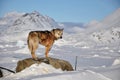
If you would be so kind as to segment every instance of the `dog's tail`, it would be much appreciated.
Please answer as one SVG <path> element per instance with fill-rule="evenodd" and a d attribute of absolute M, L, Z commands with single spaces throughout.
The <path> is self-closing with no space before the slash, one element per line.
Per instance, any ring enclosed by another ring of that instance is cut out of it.
<path fill-rule="evenodd" d="M 9 69 L 2 67 L 0 67 L 0 69 L 3 69 L 8 71 L 12 73 L 14 73 L 16 72 Z"/>
<path fill-rule="evenodd" d="M 28 36 L 27 43 L 28 43 L 28 47 L 31 52 L 34 52 L 38 47 L 39 39 L 38 38 L 38 34 L 35 32 L 30 32 Z"/>
<path fill-rule="evenodd" d="M 33 40 L 32 42 L 31 37 L 30 33 L 29 33 L 27 41 L 28 47 L 31 52 L 32 52 L 33 48 Z"/>

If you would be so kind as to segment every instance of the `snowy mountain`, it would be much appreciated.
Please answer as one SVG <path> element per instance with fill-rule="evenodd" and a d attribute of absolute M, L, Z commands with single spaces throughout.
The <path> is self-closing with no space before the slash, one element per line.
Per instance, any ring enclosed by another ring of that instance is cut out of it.
<path fill-rule="evenodd" d="M 84 25 L 84 27 L 83 28 L 79 27 L 75 27 L 75 26 L 71 28 L 72 27 L 68 28 L 64 28 L 67 29 L 66 32 L 70 32 L 73 34 L 68 33 L 67 36 L 65 34 L 64 41 L 65 43 L 66 41 L 66 45 L 69 45 L 82 48 L 88 48 L 96 46 L 110 45 L 115 46 L 120 46 L 120 8 L 118 9 L 114 12 L 109 15 L 110 16 L 105 17 L 102 21 L 98 21 L 94 20 L 89 23 L 90 24 Z M 58 24 L 63 27 L 67 25 L 64 24 Z"/>
<path fill-rule="evenodd" d="M 6 29 L 13 24 L 15 20 L 16 20 L 25 13 L 12 12 L 8 12 L 10 13 L 5 14 L 5 16 L 1 18 L 0 19 L 0 34 L 1 32 L 2 31 Z"/>
<path fill-rule="evenodd" d="M 93 31 L 99 31 L 104 29 L 108 29 L 114 27 L 120 27 L 120 9 L 119 7 L 116 11 L 105 17 L 102 21 L 98 21 L 94 20 L 89 23 L 86 25 L 88 29 L 91 29 Z"/>
<path fill-rule="evenodd" d="M 119 9 L 115 11 L 115 12 L 104 18 L 101 22 L 97 21 L 95 21 L 95 20 L 90 22 L 87 26 L 88 33 L 91 33 L 91 40 L 92 38 L 95 42 L 105 44 L 116 43 L 114 42 L 118 43 L 120 40 L 120 7 Z"/>
<path fill-rule="evenodd" d="M 39 13 L 35 11 L 35 12 L 30 13 L 26 13 L 21 16 L 13 22 L 13 24 L 9 27 L 7 27 L 9 28 L 5 31 L 9 34 L 17 32 L 22 32 L 31 30 L 35 30 L 48 29 L 54 28 L 55 21 L 51 18 L 47 16 L 44 16 Z"/>
<path fill-rule="evenodd" d="M 2 31 L 1 30 L 0 34 L 5 37 L 2 38 L 7 38 L 7 40 L 10 36 L 14 36 L 14 38 L 17 36 L 21 37 L 20 36 L 22 35 L 27 35 L 29 31 L 38 30 L 51 30 L 51 29 L 56 27 L 58 26 L 56 22 L 51 18 L 48 16 L 44 16 L 39 13 L 35 11 L 31 13 L 24 13 L 24 14 L 22 13 L 18 15 L 16 13 L 12 14 L 14 13 L 8 13 L 7 16 L 6 16 L 1 19 L 0 20 L 0 24 L 1 22 L 0 26 Z M 27 36 L 23 37 L 25 38 Z"/>

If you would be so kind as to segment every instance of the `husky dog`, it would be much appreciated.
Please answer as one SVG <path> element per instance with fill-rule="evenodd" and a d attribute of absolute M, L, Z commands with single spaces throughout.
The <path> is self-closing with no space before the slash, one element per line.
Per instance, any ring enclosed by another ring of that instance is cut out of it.
<path fill-rule="evenodd" d="M 35 54 L 36 49 L 37 49 L 39 44 L 43 45 L 44 47 L 45 45 L 45 56 L 47 59 L 48 55 L 48 54 L 55 40 L 61 39 L 63 34 L 63 29 L 61 29 L 57 28 L 50 31 L 45 30 L 47 31 L 32 31 L 29 33 L 27 43 L 28 43 L 28 47 L 31 52 L 32 58 L 36 60 L 38 59 L 36 55 Z"/>

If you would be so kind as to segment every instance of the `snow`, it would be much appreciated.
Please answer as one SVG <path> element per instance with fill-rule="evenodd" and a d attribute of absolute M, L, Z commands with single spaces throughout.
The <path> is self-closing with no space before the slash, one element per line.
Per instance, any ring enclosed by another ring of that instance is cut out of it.
<path fill-rule="evenodd" d="M 100 22 L 98 21 L 94 21 L 85 28 L 81 29 L 81 28 L 75 26 L 66 30 L 65 31 L 63 35 L 63 39 L 57 40 L 50 51 L 49 56 L 52 57 L 61 59 L 69 61 L 72 65 L 75 70 L 75 65 L 76 55 L 77 57 L 77 62 L 76 71 L 63 71 L 60 69 L 56 69 L 50 65 L 44 63 L 31 65 L 30 67 L 18 73 L 14 74 L 11 73 L 5 70 L 2 70 L 4 74 L 4 78 L 0 78 L 2 80 L 61 80 L 59 79 L 66 80 L 119 80 L 120 78 L 119 73 L 120 75 L 120 28 L 119 24 L 120 18 L 119 13 L 120 15 L 120 9 L 119 9 Z M 47 30 L 53 29 L 55 25 L 57 26 L 59 25 L 64 26 L 64 24 L 61 24 L 56 22 L 51 18 L 47 16 L 44 16 L 37 12 L 28 13 L 24 13 L 20 14 L 14 12 L 12 13 L 7 15 L 1 19 L 0 20 L 0 30 L 3 30 L 1 34 L 0 35 L 0 66 L 10 69 L 14 71 L 15 71 L 16 65 L 17 65 L 17 61 L 27 58 L 31 57 L 31 55 L 27 45 L 27 36 L 29 31 L 34 30 L 41 30 L 49 29 Z M 39 57 L 43 57 L 44 55 L 45 50 L 44 46 L 39 45 L 39 47 L 36 51 L 36 55 Z M 16 14 L 16 18 L 13 17 L 12 14 Z M 75 31 L 70 31 L 68 30 L 72 29 Z M 34 20 L 36 21 L 38 22 L 34 22 Z M 18 24 L 19 22 L 20 20 L 20 24 Z M 30 18 L 31 16 L 32 20 Z M 12 21 L 12 23 L 9 22 Z M 17 23 L 17 25 L 14 24 Z"/>
<path fill-rule="evenodd" d="M 25 45 L 24 41 L 20 40 L 18 40 L 16 44 L 16 47 L 17 45 L 20 49 L 21 48 Z"/>
<path fill-rule="evenodd" d="M 119 65 L 120 63 L 120 59 L 115 59 L 112 65 Z"/>
<path fill-rule="evenodd" d="M 74 80 L 72 79 L 77 80 L 81 80 L 79 79 L 86 80 L 112 80 L 108 78 L 107 78 L 100 74 L 95 73 L 92 71 L 91 71 L 87 70 L 89 71 L 85 70 L 87 71 L 75 72 L 67 73 L 58 75 L 54 75 L 50 76 L 49 75 L 46 77 L 34 79 L 32 80 L 41 80 L 39 79 L 48 80 L 62 80 L 60 79 L 65 80 Z"/>
<path fill-rule="evenodd" d="M 31 79 L 26 77 L 29 76 L 36 76 L 40 75 L 38 76 L 42 75 L 54 73 L 62 73 L 64 72 L 60 69 L 56 69 L 50 65 L 43 63 L 39 64 L 41 65 L 37 64 L 34 64 L 32 65 L 28 68 L 27 68 L 24 70 L 18 73 L 14 74 L 10 74 L 10 75 L 5 77 L 5 78 L 3 79 L 8 80 L 11 78 L 13 78 L 11 80 L 17 80 L 15 79 L 20 80 L 23 78 L 30 80 L 28 79 Z"/>
<path fill-rule="evenodd" d="M 60 69 L 56 69 L 50 65 L 43 63 L 39 64 L 41 65 L 37 64 L 34 64 L 32 65 L 28 68 L 27 68 L 20 72 L 15 74 L 10 74 L 10 75 L 5 77 L 5 78 L 2 79 L 7 80 L 23 80 L 21 79 L 28 80 L 41 80 L 39 79 L 46 80 L 62 80 L 60 79 L 65 80 L 69 80 L 67 79 L 71 80 L 75 79 L 76 80 L 81 80 L 79 79 L 86 80 L 112 80 L 108 78 L 107 78 L 100 74 L 89 70 L 74 71 L 72 72 L 64 72 Z M 32 76 L 33 77 L 28 77 L 28 76 Z"/>
<path fill-rule="evenodd" d="M 25 47 L 21 46 L 24 47 L 22 49 L 20 45 L 20 47 L 21 49 L 14 51 L 15 53 L 19 53 L 28 54 L 30 52 L 27 46 Z"/>

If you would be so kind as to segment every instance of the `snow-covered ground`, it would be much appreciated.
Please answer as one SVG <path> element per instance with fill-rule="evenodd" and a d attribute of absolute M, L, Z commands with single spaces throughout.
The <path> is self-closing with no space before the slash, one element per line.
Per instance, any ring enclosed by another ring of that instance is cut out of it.
<path fill-rule="evenodd" d="M 41 79 L 46 80 L 52 80 L 57 79 L 57 80 L 61 79 L 65 80 L 67 79 L 71 80 L 73 79 L 77 80 L 81 79 L 86 80 L 92 79 L 93 80 L 119 80 L 120 78 L 119 74 L 120 72 L 120 55 L 118 51 L 117 53 L 115 48 L 115 51 L 113 48 L 109 47 L 98 47 L 94 48 L 82 47 L 76 47 L 68 45 L 58 46 L 60 44 L 55 43 L 49 55 L 52 57 L 66 60 L 70 62 L 72 65 L 74 69 L 75 67 L 75 59 L 77 55 L 77 64 L 76 71 L 67 72 L 65 71 L 61 71 L 60 69 L 56 69 L 49 65 L 43 63 L 39 65 L 37 64 L 33 65 L 29 68 L 28 68 L 21 72 L 16 74 L 12 74 L 6 71 L 2 71 L 5 73 L 5 77 L 4 77 L 0 79 L 11 80 L 9 79 L 13 80 L 15 79 L 20 80 L 24 79 L 25 80 L 37 80 Z M 4 67 L 8 68 L 14 71 L 15 71 L 17 61 L 20 60 L 31 57 L 30 53 L 25 42 L 19 41 L 18 42 L 4 43 L 2 42 L 0 46 L 1 55 L 0 58 L 0 65 Z M 43 46 L 39 46 L 39 48 L 36 53 L 38 55 L 36 56 L 43 57 L 44 55 L 44 48 Z M 61 42 L 63 41 L 61 40 L 60 40 Z"/>
<path fill-rule="evenodd" d="M 75 61 L 77 57 L 77 62 L 76 71 L 72 71 L 66 72 L 68 71 L 63 71 L 60 69 L 56 69 L 50 65 L 43 63 L 39 65 L 37 64 L 32 65 L 31 67 L 27 68 L 19 73 L 13 74 L 7 71 L 3 70 L 4 76 L 3 78 L 0 78 L 2 80 L 62 80 L 92 80 L 119 80 L 120 78 L 119 73 L 120 75 L 120 28 L 119 30 L 120 25 L 119 24 L 120 18 L 119 13 L 120 15 L 120 9 L 117 10 L 117 11 L 113 13 L 102 21 L 100 22 L 93 21 L 93 22 L 87 25 L 87 27 L 81 29 L 80 27 L 73 27 L 74 31 L 71 31 L 73 33 L 69 33 L 71 29 L 65 31 L 69 31 L 69 32 L 64 32 L 63 37 L 63 39 L 61 39 L 55 42 L 49 54 L 50 58 L 51 57 L 62 59 L 69 61 L 72 65 L 75 70 Z M 10 14 L 5 16 L 5 18 L 0 19 L 0 31 L 4 31 L 0 33 L 0 66 L 10 69 L 14 71 L 15 71 L 16 65 L 17 65 L 17 61 L 27 58 L 31 57 L 31 55 L 28 49 L 27 44 L 27 38 L 26 38 L 29 31 L 31 31 L 34 27 L 35 25 L 35 30 L 39 29 L 46 29 L 48 26 L 48 29 L 55 28 L 51 25 L 55 26 L 56 25 L 60 27 L 64 27 L 64 24 L 57 25 L 57 23 L 51 18 L 44 16 L 43 16 L 37 12 L 32 12 L 34 13 L 28 13 L 26 14 L 24 13 L 17 15 L 17 17 L 13 19 L 13 23 L 9 24 L 9 19 L 7 22 L 6 19 L 7 16 L 11 16 Z M 36 52 L 37 56 L 39 57 L 43 57 L 44 55 L 45 49 L 43 46 L 39 45 L 39 47 Z M 102 27 L 100 29 L 96 29 L 95 25 L 96 26 Z M 10 17 L 10 22 L 12 19 Z"/>

